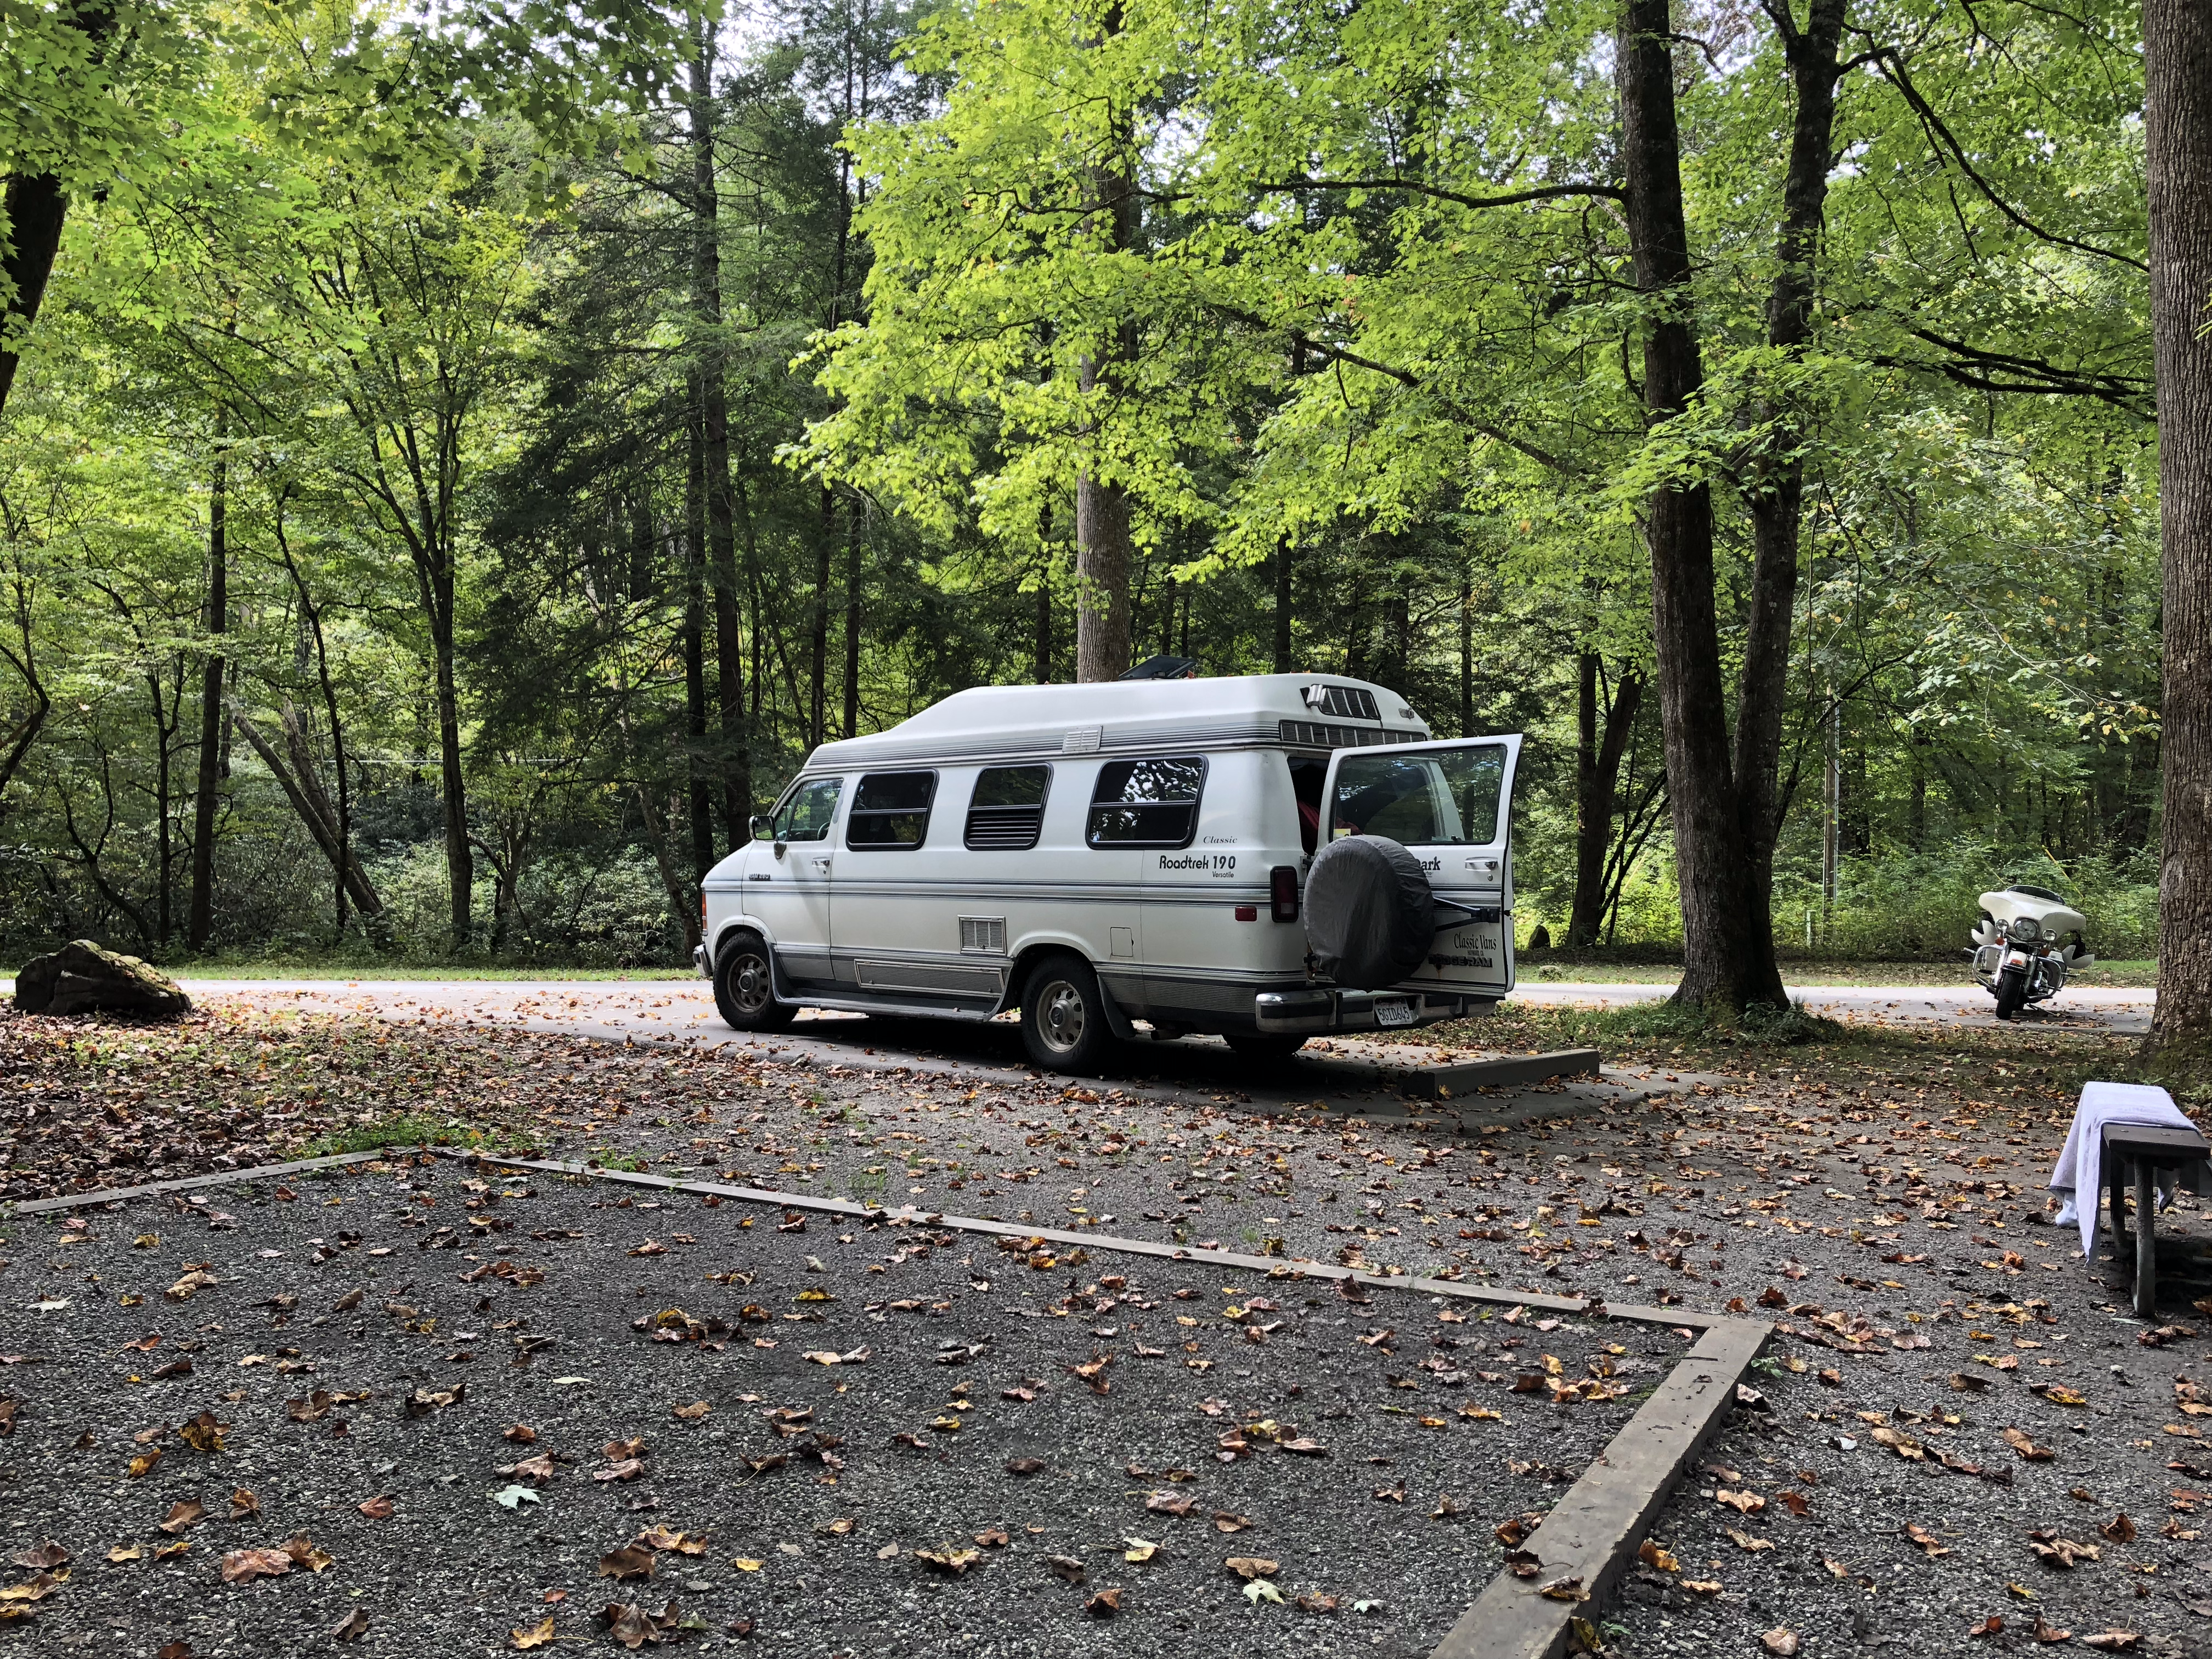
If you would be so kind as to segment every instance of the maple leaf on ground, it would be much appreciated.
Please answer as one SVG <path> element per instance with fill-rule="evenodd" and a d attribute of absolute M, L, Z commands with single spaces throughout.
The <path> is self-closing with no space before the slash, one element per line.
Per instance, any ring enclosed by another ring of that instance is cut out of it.
<path fill-rule="evenodd" d="M 71 1559 L 70 1551 L 50 1538 L 42 1543 L 19 1550 L 9 1559 L 14 1565 L 35 1571 L 44 1571 L 66 1565 Z"/>
<path fill-rule="evenodd" d="M 366 1611 L 356 1605 L 345 1619 L 331 1630 L 331 1634 L 337 1642 L 349 1643 L 356 1640 L 369 1629 L 369 1621 Z"/>
<path fill-rule="evenodd" d="M 515 1628 L 511 1632 L 511 1645 L 516 1650 L 528 1650 L 547 1644 L 555 1639 L 556 1627 L 555 1619 L 549 1615 L 537 1625 L 526 1628 Z"/>
<path fill-rule="evenodd" d="M 202 1503 L 195 1498 L 177 1501 L 167 1517 L 158 1523 L 159 1529 L 173 1536 L 179 1534 L 195 1522 L 204 1518 L 207 1512 Z"/>
<path fill-rule="evenodd" d="M 1085 1611 L 1094 1617 L 1110 1617 L 1118 1613 L 1122 1592 L 1119 1587 L 1102 1589 L 1087 1599 L 1085 1603 Z"/>

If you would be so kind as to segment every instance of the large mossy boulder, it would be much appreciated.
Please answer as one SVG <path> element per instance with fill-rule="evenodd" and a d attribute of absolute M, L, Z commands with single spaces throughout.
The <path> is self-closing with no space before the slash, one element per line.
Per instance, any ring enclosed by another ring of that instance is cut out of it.
<path fill-rule="evenodd" d="M 112 951 L 85 940 L 77 940 L 25 963 L 15 980 L 15 1006 L 21 1012 L 70 1015 L 104 1012 L 159 1017 L 177 1017 L 191 1010 L 191 998 L 171 979 L 138 958 Z"/>

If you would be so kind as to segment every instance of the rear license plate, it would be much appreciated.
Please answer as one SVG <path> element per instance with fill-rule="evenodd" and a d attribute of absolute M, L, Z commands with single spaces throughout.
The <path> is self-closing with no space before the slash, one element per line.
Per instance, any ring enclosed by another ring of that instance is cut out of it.
<path fill-rule="evenodd" d="M 1416 1006 L 1408 999 L 1376 1000 L 1372 1006 L 1378 1026 L 1387 1028 L 1410 1026 L 1414 1023 L 1417 1016 Z"/>

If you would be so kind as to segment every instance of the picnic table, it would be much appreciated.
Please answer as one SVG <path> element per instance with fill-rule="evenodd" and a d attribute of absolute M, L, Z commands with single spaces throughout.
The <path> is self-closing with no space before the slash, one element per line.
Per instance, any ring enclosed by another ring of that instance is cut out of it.
<path fill-rule="evenodd" d="M 2202 1183 L 2197 1178 L 2212 1159 L 2212 1144 L 2196 1128 L 2116 1122 L 2102 1124 L 2100 1172 L 2108 1196 L 2110 1225 L 2116 1253 L 2124 1255 L 2128 1236 L 2125 1220 L 2125 1194 L 2131 1189 L 2135 1198 L 2133 1308 L 2140 1317 L 2156 1319 L 2155 1209 L 2154 1176 L 2169 1170 L 2190 1178 L 2192 1189 Z"/>

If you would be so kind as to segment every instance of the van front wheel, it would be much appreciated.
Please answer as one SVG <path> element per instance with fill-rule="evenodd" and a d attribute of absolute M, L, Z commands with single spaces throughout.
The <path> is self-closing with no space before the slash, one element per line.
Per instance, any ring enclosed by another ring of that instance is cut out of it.
<path fill-rule="evenodd" d="M 739 1031 L 778 1030 L 790 1024 L 798 1012 L 796 1006 L 774 998 L 768 945 L 756 934 L 746 933 L 735 935 L 723 942 L 714 963 L 713 983 L 717 1008 L 726 1025 Z"/>
<path fill-rule="evenodd" d="M 1095 1068 L 1112 1041 L 1096 975 L 1087 963 L 1070 953 L 1057 953 L 1043 960 L 1031 974 L 1024 994 L 1021 1021 L 1024 1045 L 1031 1061 L 1042 1070 L 1065 1073 L 1086 1073 Z"/>

